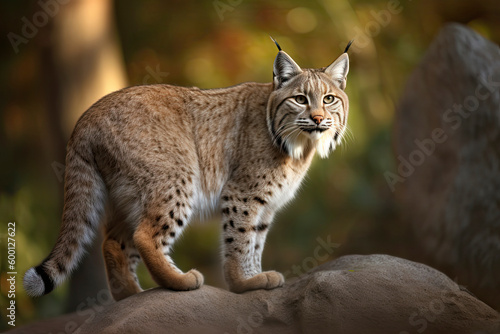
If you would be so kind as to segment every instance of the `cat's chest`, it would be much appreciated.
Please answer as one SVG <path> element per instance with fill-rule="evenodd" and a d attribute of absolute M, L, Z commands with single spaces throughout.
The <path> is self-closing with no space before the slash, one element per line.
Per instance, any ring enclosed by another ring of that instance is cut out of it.
<path fill-rule="evenodd" d="M 270 190 L 265 191 L 268 201 L 270 207 L 274 209 L 278 209 L 283 206 L 294 198 L 298 190 L 305 175 L 305 172 L 299 173 L 292 172 L 288 172 L 282 176 L 275 179 L 271 181 L 272 186 Z"/>

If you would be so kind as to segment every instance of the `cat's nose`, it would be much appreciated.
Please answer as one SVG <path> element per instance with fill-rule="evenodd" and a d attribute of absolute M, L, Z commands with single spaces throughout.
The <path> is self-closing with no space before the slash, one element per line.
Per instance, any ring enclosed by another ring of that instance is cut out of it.
<path fill-rule="evenodd" d="M 324 116 L 318 115 L 314 116 L 312 118 L 314 122 L 318 125 L 322 122 L 324 118 L 322 117 Z"/>

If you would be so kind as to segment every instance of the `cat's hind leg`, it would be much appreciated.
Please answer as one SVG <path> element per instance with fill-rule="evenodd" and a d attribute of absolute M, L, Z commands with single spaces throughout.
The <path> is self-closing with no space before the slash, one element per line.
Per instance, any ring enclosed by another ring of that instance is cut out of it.
<path fill-rule="evenodd" d="M 134 294 L 142 291 L 136 275 L 136 268 L 140 260 L 139 254 L 133 249 L 127 246 L 122 241 L 121 243 L 112 238 L 108 237 L 103 244 L 103 254 L 106 267 L 109 288 L 113 297 L 117 301 L 126 298 Z"/>
<path fill-rule="evenodd" d="M 162 287 L 174 290 L 191 290 L 199 288 L 203 283 L 204 279 L 201 273 L 193 269 L 185 273 L 176 267 L 170 256 L 170 250 L 175 240 L 186 226 L 191 214 L 189 207 L 186 202 L 181 200 L 175 201 L 172 200 L 168 201 L 163 201 L 163 205 L 157 207 L 153 210 L 148 210 L 149 214 L 141 220 L 134 234 L 134 243 L 153 279 Z"/>

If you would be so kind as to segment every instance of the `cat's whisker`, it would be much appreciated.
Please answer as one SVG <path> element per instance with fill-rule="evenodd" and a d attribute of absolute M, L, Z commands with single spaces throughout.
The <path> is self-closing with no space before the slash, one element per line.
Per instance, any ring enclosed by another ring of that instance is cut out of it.
<path fill-rule="evenodd" d="M 277 141 L 281 139 L 283 142 L 282 135 L 286 130 L 286 126 L 287 128 L 288 124 L 284 124 L 286 125 L 281 126 L 276 132 L 273 138 L 273 145 L 279 146 Z"/>
<path fill-rule="evenodd" d="M 350 145 L 354 140 L 355 139 L 352 133 L 352 131 L 348 125 L 346 125 L 346 126 L 341 137 L 339 138 L 338 142 L 338 146 L 340 146 L 341 155 L 342 154 L 348 150 Z"/>
<path fill-rule="evenodd" d="M 344 134 L 341 139 L 342 143 L 347 146 L 350 143 L 348 142 L 352 142 L 356 139 L 355 138 L 353 134 L 352 131 L 348 125 L 346 125 L 344 132 Z"/>
<path fill-rule="evenodd" d="M 292 129 L 292 131 L 285 136 L 283 141 L 286 142 L 294 141 L 300 134 L 303 131 L 300 128 L 296 127 Z M 292 141 L 292 135 L 293 136 L 295 136 Z"/>
<path fill-rule="evenodd" d="M 302 135 L 303 131 L 299 128 L 295 129 L 297 130 L 294 134 L 293 132 L 290 136 L 292 136 L 292 134 L 294 135 L 293 141 L 294 140 L 296 140 L 301 133 Z"/>
<path fill-rule="evenodd" d="M 283 144 L 284 143 L 285 143 L 287 139 L 288 134 L 286 133 L 290 130 L 294 131 L 293 130 L 297 128 L 293 125 L 295 124 L 285 124 L 278 130 L 274 139 L 273 142 L 276 146 L 278 138 L 281 138 Z"/>

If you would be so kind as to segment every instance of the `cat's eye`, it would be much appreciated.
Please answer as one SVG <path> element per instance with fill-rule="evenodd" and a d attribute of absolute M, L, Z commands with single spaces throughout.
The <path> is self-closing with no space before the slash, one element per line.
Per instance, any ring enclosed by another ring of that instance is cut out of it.
<path fill-rule="evenodd" d="M 295 101 L 300 104 L 307 104 L 308 101 L 307 100 L 306 96 L 302 95 L 298 95 L 296 96 L 295 97 Z"/>
<path fill-rule="evenodd" d="M 326 95 L 325 97 L 324 95 L 323 102 L 326 104 L 331 104 L 335 99 L 336 98 L 332 95 Z"/>

